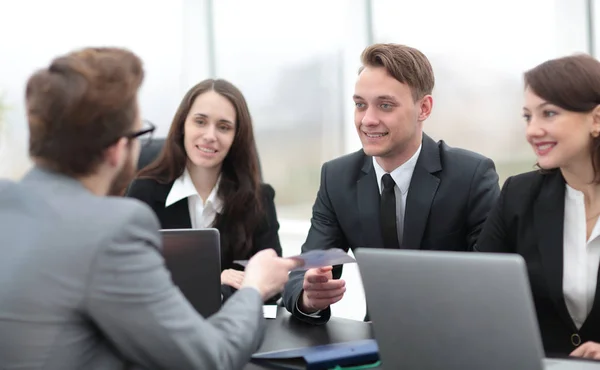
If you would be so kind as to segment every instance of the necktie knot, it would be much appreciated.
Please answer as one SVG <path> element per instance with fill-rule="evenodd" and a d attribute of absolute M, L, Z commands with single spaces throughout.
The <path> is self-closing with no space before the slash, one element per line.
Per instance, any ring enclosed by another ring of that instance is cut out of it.
<path fill-rule="evenodd" d="M 393 188 L 396 184 L 395 182 L 389 173 L 385 173 L 382 178 L 382 182 L 384 186 L 384 189 L 389 189 Z"/>

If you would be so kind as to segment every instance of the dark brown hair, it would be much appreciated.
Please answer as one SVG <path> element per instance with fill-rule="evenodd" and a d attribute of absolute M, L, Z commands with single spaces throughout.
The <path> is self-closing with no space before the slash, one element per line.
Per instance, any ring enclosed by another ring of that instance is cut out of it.
<path fill-rule="evenodd" d="M 549 60 L 528 71 L 524 75 L 525 88 L 529 88 L 537 96 L 550 103 L 568 111 L 583 113 L 589 113 L 600 104 L 600 62 L 588 55 L 580 54 Z M 600 138 L 592 138 L 591 155 L 594 172 L 594 182 L 600 182 Z"/>
<path fill-rule="evenodd" d="M 262 197 L 260 190 L 260 173 L 251 117 L 245 98 L 239 89 L 229 82 L 221 79 L 207 79 L 194 86 L 186 93 L 175 114 L 163 148 L 155 161 L 148 165 L 138 173 L 138 178 L 149 178 L 164 184 L 173 182 L 183 174 L 188 159 L 184 145 L 184 125 L 192 105 L 197 97 L 208 91 L 214 91 L 227 99 L 234 106 L 236 113 L 236 130 L 234 139 L 230 149 L 223 162 L 218 194 L 224 204 L 222 213 L 216 218 L 214 226 L 220 230 L 222 237 L 227 237 L 233 250 L 228 251 L 238 258 L 247 258 L 252 246 L 252 236 L 263 214 Z"/>
<path fill-rule="evenodd" d="M 143 80 L 144 74 L 141 60 L 132 52 L 117 48 L 86 48 L 59 57 L 53 60 L 48 68 L 41 69 L 31 76 L 26 85 L 26 103 L 30 134 L 29 143 L 29 152 L 34 161 L 43 166 L 70 176 L 84 176 L 93 173 L 102 161 L 104 150 L 131 131 L 138 113 L 137 92 Z"/>
<path fill-rule="evenodd" d="M 411 88 L 412 94 L 415 101 L 426 95 L 431 94 L 434 87 L 435 81 L 433 70 L 429 61 L 423 53 L 416 49 L 404 45 L 388 43 L 386 44 L 375 44 L 368 47 L 361 53 L 361 61 L 363 65 L 359 70 L 359 74 L 366 66 L 377 67 L 384 67 L 389 74 L 401 83 L 406 84 Z"/>

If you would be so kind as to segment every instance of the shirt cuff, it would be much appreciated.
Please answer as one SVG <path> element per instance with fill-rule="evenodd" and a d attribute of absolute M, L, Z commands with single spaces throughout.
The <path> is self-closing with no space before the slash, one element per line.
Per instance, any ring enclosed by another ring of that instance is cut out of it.
<path fill-rule="evenodd" d="M 316 318 L 321 318 L 321 314 L 320 314 L 322 310 L 319 310 L 311 314 L 304 313 L 304 312 L 300 310 L 298 306 L 298 302 L 296 302 L 296 308 L 297 312 L 298 312 L 303 315 L 307 317 Z"/>

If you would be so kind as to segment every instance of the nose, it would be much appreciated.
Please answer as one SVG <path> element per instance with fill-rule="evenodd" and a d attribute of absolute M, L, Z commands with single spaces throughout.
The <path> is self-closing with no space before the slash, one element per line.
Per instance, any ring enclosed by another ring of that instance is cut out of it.
<path fill-rule="evenodd" d="M 361 124 L 365 126 L 376 126 L 379 122 L 379 120 L 376 115 L 374 111 L 370 106 L 364 113 L 364 114 L 361 120 Z"/>
<path fill-rule="evenodd" d="M 539 124 L 537 120 L 532 117 L 529 122 L 526 128 L 526 136 L 529 140 L 529 138 L 534 138 L 543 136 L 545 133 L 543 129 Z"/>
<path fill-rule="evenodd" d="M 208 124 L 203 133 L 202 138 L 207 142 L 212 142 L 216 140 L 216 126 L 212 124 Z"/>

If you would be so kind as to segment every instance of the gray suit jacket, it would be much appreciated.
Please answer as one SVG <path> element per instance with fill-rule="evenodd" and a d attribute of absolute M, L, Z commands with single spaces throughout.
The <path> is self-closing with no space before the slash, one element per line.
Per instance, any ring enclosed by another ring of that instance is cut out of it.
<path fill-rule="evenodd" d="M 258 349 L 264 334 L 264 322 L 261 297 L 255 289 L 242 289 L 227 302 L 220 312 L 206 320 L 199 316 L 173 284 L 159 252 L 161 244 L 158 221 L 149 207 L 134 199 L 99 197 L 91 194 L 78 181 L 36 167 L 19 183 L 0 183 L 0 369 L 120 369 L 131 365 L 151 369 L 240 369 L 248 362 L 252 353 Z"/>

